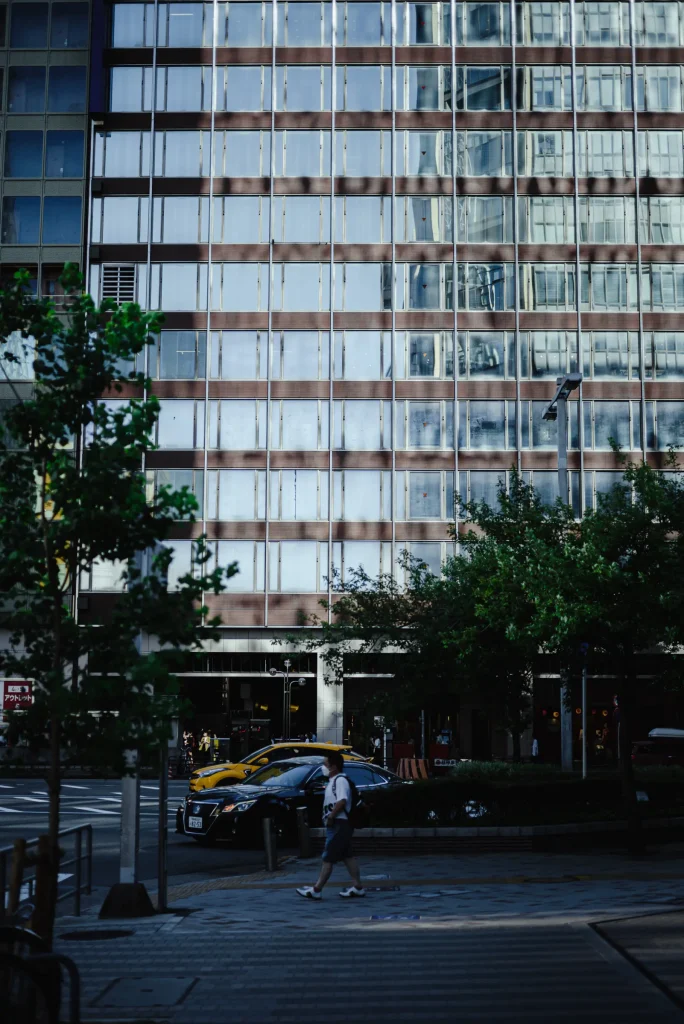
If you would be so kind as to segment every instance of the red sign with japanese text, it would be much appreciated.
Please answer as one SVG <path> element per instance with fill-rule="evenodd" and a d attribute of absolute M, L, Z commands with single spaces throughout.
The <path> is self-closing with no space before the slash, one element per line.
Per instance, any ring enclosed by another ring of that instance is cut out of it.
<path fill-rule="evenodd" d="M 15 710 L 30 707 L 33 701 L 32 686 L 32 682 L 27 680 L 5 680 L 3 684 L 3 710 Z"/>

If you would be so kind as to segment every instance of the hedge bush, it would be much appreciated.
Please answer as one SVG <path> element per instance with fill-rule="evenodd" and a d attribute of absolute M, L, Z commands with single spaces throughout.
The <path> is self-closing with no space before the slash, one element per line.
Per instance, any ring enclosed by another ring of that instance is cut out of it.
<path fill-rule="evenodd" d="M 556 779 L 528 777 L 523 780 L 450 777 L 435 779 L 379 790 L 363 796 L 370 808 L 370 825 L 400 827 L 499 825 L 524 825 L 618 819 L 622 817 L 621 782 L 616 774 L 585 779 L 559 774 Z M 638 785 L 648 793 L 648 802 L 641 805 L 645 816 L 684 815 L 684 770 L 657 769 L 637 774 Z"/>

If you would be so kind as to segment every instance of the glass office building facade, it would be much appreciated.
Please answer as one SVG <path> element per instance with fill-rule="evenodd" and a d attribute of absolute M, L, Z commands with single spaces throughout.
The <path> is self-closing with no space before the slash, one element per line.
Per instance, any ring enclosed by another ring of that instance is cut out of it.
<path fill-rule="evenodd" d="M 361 565 L 369 574 L 397 570 L 397 554 L 406 549 L 436 569 L 450 551 L 454 495 L 492 500 L 513 465 L 551 501 L 557 494 L 555 423 L 541 419 L 559 374 L 580 371 L 584 382 L 570 405 L 569 499 L 580 515 L 615 480 L 618 467 L 609 439 L 657 466 L 670 446 L 684 443 L 684 5 L 676 2 L 320 2 L 98 3 L 94 5 L 92 116 L 87 267 L 92 294 L 133 300 L 166 313 L 165 327 L 146 367 L 162 404 L 155 449 L 146 460 L 148 486 L 188 484 L 201 504 L 198 524 L 177 527 L 178 565 L 188 559 L 193 532 L 207 531 L 220 564 L 238 560 L 241 572 L 210 605 L 225 621 L 216 651 L 268 653 L 272 639 L 318 611 L 333 578 Z M 318 670 L 318 738 L 342 735 L 342 698 Z M 88 586 L 94 603 L 112 587 L 108 574 L 94 572 Z"/>
<path fill-rule="evenodd" d="M 90 27 L 91 4 L 77 0 L 45 2 L 15 1 L 0 6 L 0 136 L 2 155 L 0 241 L 0 259 L 3 279 L 8 279 L 18 267 L 26 267 L 31 273 L 34 290 L 45 296 L 59 297 L 57 279 L 66 260 L 82 265 L 85 212 L 85 157 L 87 128 Z M 19 381 L 29 378 L 29 368 L 16 365 L 7 371 Z"/>

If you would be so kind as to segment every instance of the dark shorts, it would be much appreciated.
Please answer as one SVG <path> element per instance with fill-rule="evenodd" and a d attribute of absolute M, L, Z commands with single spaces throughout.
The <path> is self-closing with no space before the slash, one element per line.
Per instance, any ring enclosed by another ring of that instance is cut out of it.
<path fill-rule="evenodd" d="M 326 829 L 326 840 L 322 857 L 323 861 L 333 864 L 352 857 L 352 837 L 353 829 L 347 820 L 341 820 Z"/>

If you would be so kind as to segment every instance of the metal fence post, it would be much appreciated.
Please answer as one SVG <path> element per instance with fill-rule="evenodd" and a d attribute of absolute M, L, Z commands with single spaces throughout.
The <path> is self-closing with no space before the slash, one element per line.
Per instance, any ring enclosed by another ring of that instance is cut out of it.
<path fill-rule="evenodd" d="M 275 871 L 277 867 L 277 856 L 275 838 L 273 827 L 273 820 L 266 816 L 262 821 L 265 856 L 265 867 L 266 871 L 271 872 Z"/>
<path fill-rule="evenodd" d="M 80 916 L 81 912 L 81 893 L 82 871 L 82 834 L 80 829 L 75 832 L 75 877 L 74 908 L 75 916 Z"/>
<path fill-rule="evenodd" d="M 0 852 L 0 898 L 2 901 L 0 908 L 0 920 L 7 914 L 6 905 L 7 873 L 7 867 L 6 852 Z"/>
<path fill-rule="evenodd" d="M 90 896 L 92 888 L 92 838 L 93 832 L 92 825 L 88 824 L 86 827 L 86 848 L 87 852 L 86 867 L 87 873 L 86 894 Z"/>

